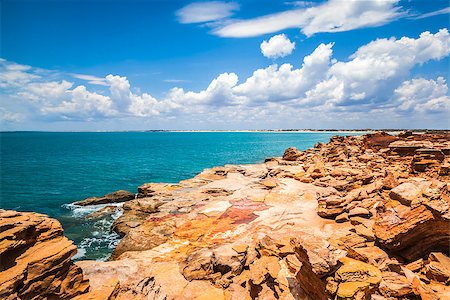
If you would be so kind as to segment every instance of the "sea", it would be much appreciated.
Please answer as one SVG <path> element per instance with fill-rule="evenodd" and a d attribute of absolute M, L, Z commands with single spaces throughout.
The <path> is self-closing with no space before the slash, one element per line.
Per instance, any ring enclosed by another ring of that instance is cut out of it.
<path fill-rule="evenodd" d="M 74 259 L 106 260 L 120 240 L 118 235 L 109 229 L 120 213 L 104 219 L 90 220 L 84 217 L 103 206 L 79 207 L 71 203 L 91 196 L 100 196 L 121 189 L 136 192 L 139 185 L 150 182 L 162 182 L 175 183 L 194 176 L 206 168 L 228 164 L 243 164 L 262 163 L 267 157 L 281 156 L 286 148 L 294 146 L 300 149 L 307 149 L 319 142 L 328 142 L 333 135 L 358 135 L 362 132 L 174 132 L 0 132 L 0 208 L 43 213 L 59 220 L 63 226 L 66 236 L 78 246 L 78 252 Z"/>

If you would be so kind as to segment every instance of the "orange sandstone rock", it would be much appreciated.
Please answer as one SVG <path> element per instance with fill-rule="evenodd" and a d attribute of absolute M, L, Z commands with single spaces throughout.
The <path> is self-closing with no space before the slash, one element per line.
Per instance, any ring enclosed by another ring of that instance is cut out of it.
<path fill-rule="evenodd" d="M 63 236 L 63 231 L 60 223 L 44 215 L 33 213 L 22 213 L 10 211 L 0 210 L 0 299 L 7 299 L 67 299 L 89 291 L 89 282 L 83 277 L 81 269 L 71 261 L 71 257 L 76 254 L 76 247 L 73 243 Z"/>

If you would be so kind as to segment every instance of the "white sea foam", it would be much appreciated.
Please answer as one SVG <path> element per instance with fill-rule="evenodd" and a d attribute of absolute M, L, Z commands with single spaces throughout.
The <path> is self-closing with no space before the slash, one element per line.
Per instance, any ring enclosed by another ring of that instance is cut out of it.
<path fill-rule="evenodd" d="M 77 253 L 71 258 L 74 260 L 80 259 L 80 258 L 84 257 L 86 253 L 86 249 L 79 247 L 78 246 Z"/>
<path fill-rule="evenodd" d="M 120 240 L 120 236 L 111 229 L 113 222 L 122 215 L 122 209 L 123 203 L 104 204 L 84 206 L 80 206 L 72 203 L 63 205 L 63 207 L 71 211 L 71 216 L 78 219 L 81 219 L 85 217 L 89 214 L 99 210 L 107 206 L 116 206 L 118 209 L 112 215 L 97 219 L 90 220 L 92 223 L 93 230 L 87 233 L 87 236 L 85 237 L 77 244 L 78 250 L 77 254 L 72 259 L 79 259 L 87 255 L 86 253 L 96 256 L 95 253 L 104 253 L 105 249 L 109 249 L 108 254 L 104 255 L 96 260 L 105 260 L 109 257 L 109 253 L 116 247 Z"/>
<path fill-rule="evenodd" d="M 107 206 L 115 206 L 119 208 L 123 207 L 123 203 L 114 203 L 102 204 L 92 205 L 82 206 L 72 203 L 68 204 L 64 204 L 63 207 L 72 211 L 73 218 L 74 217 L 83 217 Z M 119 217 L 121 213 L 120 209 L 118 209 L 116 213 L 111 216 L 113 219 Z M 116 214 L 120 213 L 119 215 Z"/>

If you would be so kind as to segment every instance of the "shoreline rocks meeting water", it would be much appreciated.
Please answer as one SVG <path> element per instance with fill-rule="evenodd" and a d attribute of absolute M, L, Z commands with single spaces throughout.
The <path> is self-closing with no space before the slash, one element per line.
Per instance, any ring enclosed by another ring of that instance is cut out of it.
<path fill-rule="evenodd" d="M 122 238 L 108 261 L 71 261 L 77 249 L 64 235 L 60 223 L 40 214 L 0 210 L 0 299 L 314 299 L 450 299 L 450 132 L 420 133 L 404 132 L 395 136 L 380 132 L 361 136 L 333 137 L 328 144 L 320 143 L 305 151 L 289 148 L 281 158 L 271 158 L 260 164 L 246 165 L 226 165 L 205 170 L 193 178 L 174 184 L 150 183 L 139 186 L 136 197 L 131 192 L 120 191 L 101 197 L 84 199 L 77 205 L 124 203 L 121 207 L 106 207 L 90 216 L 99 218 L 121 208 L 122 214 L 111 226 Z"/>

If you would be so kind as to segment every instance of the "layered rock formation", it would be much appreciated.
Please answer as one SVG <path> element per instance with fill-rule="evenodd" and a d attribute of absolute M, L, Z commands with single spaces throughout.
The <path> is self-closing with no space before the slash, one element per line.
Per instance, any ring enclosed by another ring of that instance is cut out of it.
<path fill-rule="evenodd" d="M 121 190 L 99 197 L 90 197 L 78 202 L 77 202 L 73 204 L 81 206 L 94 205 L 112 203 L 119 203 L 131 200 L 135 198 L 135 195 L 127 191 L 123 190 Z"/>
<path fill-rule="evenodd" d="M 306 299 L 342 299 L 438 297 L 445 298 L 449 291 L 445 268 L 450 240 L 448 213 L 449 199 L 448 174 L 442 171 L 448 163 L 447 149 L 449 145 L 449 135 L 417 135 L 412 133 L 395 136 L 382 133 L 358 137 L 335 137 L 327 144 L 318 144 L 312 149 L 305 151 L 289 148 L 281 159 L 268 159 L 264 164 L 235 166 L 231 165 L 206 170 L 194 178 L 175 184 L 146 184 L 138 188 L 138 199 L 126 202 L 123 207 L 125 213 L 114 223 L 114 229 L 124 237 L 115 250 L 109 262 L 78 262 L 88 277 L 97 282 L 118 281 L 118 299 Z M 441 262 L 436 262 L 436 256 L 441 257 Z M 427 165 L 423 169 L 416 165 Z"/>
<path fill-rule="evenodd" d="M 123 214 L 112 226 L 123 238 L 107 262 L 81 261 L 76 263 L 90 282 L 91 290 L 76 299 L 375 299 L 448 299 L 450 295 L 449 225 L 450 189 L 448 168 L 449 162 L 450 135 L 404 133 L 394 137 L 383 132 L 357 137 L 335 137 L 327 144 L 320 143 L 305 152 L 290 147 L 282 158 L 267 159 L 264 164 L 246 165 L 230 165 L 208 169 L 191 179 L 174 184 L 146 184 L 138 188 L 138 198 L 123 203 Z"/>
<path fill-rule="evenodd" d="M 61 225 L 56 221 L 44 215 L 33 213 L 20 213 L 12 211 L 0 210 L 0 299 L 70 299 L 77 295 L 87 292 L 89 288 L 88 282 L 83 276 L 81 269 L 71 261 L 71 257 L 77 253 L 76 246 L 64 236 Z"/>

